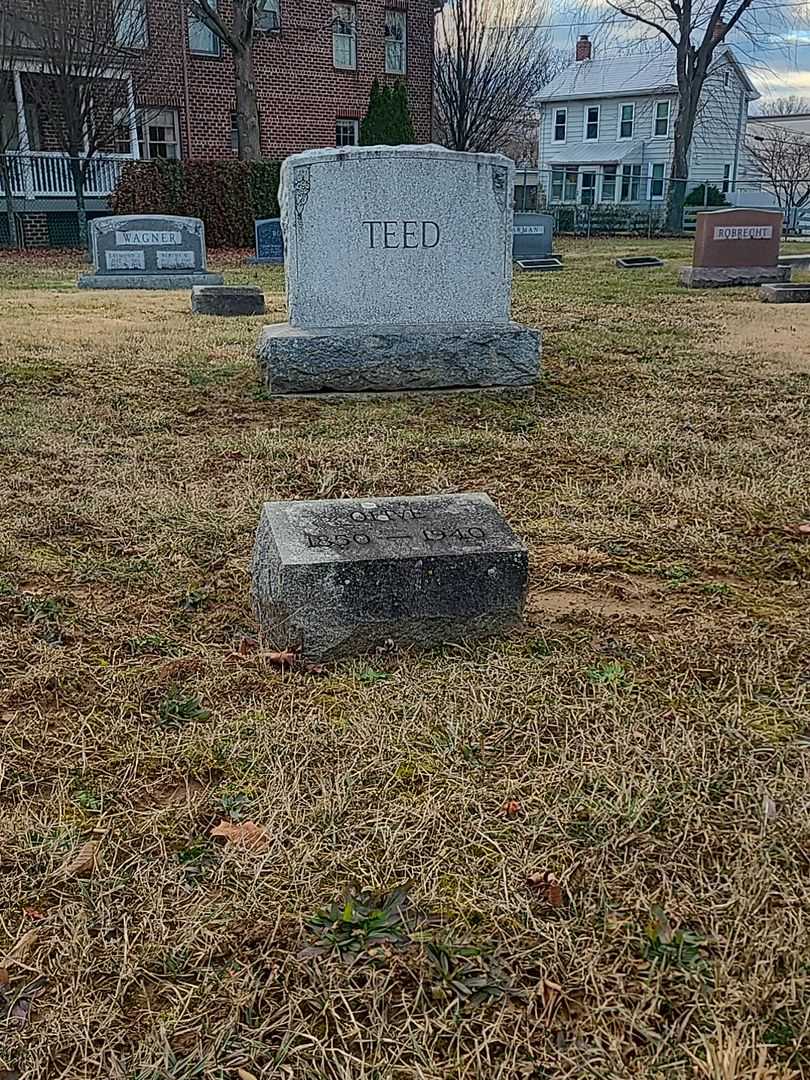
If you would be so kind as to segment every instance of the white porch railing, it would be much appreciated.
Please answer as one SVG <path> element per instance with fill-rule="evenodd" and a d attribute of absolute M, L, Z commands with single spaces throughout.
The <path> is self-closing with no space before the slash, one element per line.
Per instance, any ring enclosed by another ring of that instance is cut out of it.
<path fill-rule="evenodd" d="M 12 194 L 16 198 L 26 199 L 49 198 L 75 198 L 76 193 L 69 156 L 63 154 L 44 152 L 26 154 L 16 153 L 6 154 Z M 97 154 L 91 159 L 85 182 L 84 198 L 108 198 L 116 188 L 124 163 L 131 159 L 129 155 L 113 154 Z M 0 171 L 0 195 L 5 196 L 4 178 Z"/>

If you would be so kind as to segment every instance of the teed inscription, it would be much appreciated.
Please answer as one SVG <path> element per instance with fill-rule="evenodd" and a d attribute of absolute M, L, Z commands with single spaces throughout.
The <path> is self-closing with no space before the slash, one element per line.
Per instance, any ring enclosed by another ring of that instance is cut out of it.
<path fill-rule="evenodd" d="M 408 249 L 423 248 L 433 248 L 437 246 L 441 235 L 439 226 L 435 221 L 398 220 L 368 220 L 360 223 L 368 228 L 369 247 L 373 249 L 378 246 L 388 249 L 404 248 Z M 376 242 L 382 239 L 381 246 Z"/>

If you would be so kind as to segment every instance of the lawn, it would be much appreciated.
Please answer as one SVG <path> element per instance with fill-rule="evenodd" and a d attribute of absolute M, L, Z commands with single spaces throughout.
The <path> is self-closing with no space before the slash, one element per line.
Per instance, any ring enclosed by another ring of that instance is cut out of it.
<path fill-rule="evenodd" d="M 266 401 L 258 387 L 253 354 L 261 319 L 192 319 L 187 293 L 76 292 L 74 256 L 0 261 L 0 786 L 0 1080 L 523 1080 L 661 1078 L 780 1080 L 810 1076 L 810 785 L 810 529 L 810 307 L 759 305 L 754 290 L 684 291 L 675 284 L 687 243 L 565 242 L 565 273 L 515 277 L 515 317 L 544 330 L 544 376 L 534 403 L 481 395 L 338 403 Z M 422 654 L 377 655 L 314 672 L 279 667 L 258 647 L 249 602 L 249 556 L 262 500 L 425 493 L 486 490 L 531 550 L 528 626 L 509 638 Z M 224 261 L 227 281 L 262 281 L 271 320 L 284 318 L 282 271 L 242 267 L 235 255 Z M 668 258 L 665 270 L 618 272 L 614 257 L 654 249 Z"/>

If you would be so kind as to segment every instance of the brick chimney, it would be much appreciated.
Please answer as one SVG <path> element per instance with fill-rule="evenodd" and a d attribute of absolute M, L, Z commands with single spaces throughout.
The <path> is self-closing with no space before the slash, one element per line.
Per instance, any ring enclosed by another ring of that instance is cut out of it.
<path fill-rule="evenodd" d="M 587 35 L 581 35 L 576 42 L 576 52 L 575 56 L 577 62 L 588 60 L 592 59 L 592 43 Z"/>

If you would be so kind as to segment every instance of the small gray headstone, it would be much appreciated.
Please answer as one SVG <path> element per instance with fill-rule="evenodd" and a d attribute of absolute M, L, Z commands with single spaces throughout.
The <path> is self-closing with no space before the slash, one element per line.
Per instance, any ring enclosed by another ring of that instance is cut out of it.
<path fill-rule="evenodd" d="M 259 264 L 284 263 L 284 243 L 280 217 L 271 219 L 263 219 L 255 221 L 255 239 L 256 255 L 252 262 Z"/>
<path fill-rule="evenodd" d="M 516 213 L 514 217 L 513 232 L 513 259 L 517 261 L 542 258 L 551 255 L 553 246 L 553 231 L 554 219 L 552 214 L 532 213 Z"/>
<path fill-rule="evenodd" d="M 263 292 L 258 286 L 193 286 L 191 293 L 191 307 L 194 314 L 218 316 L 240 316 L 261 315 L 265 313 L 265 301 Z"/>
<path fill-rule="evenodd" d="M 95 219 L 90 222 L 91 249 L 95 271 L 92 275 L 81 275 L 78 283 L 80 288 L 113 288 L 174 289 L 189 288 L 196 284 L 222 284 L 222 275 L 208 274 L 203 221 L 195 218 L 155 215 L 119 215 Z"/>
<path fill-rule="evenodd" d="M 386 645 L 429 647 L 444 642 L 488 636 L 505 630 L 521 622 L 528 572 L 527 552 L 486 494 L 265 503 L 263 507 L 253 557 L 253 601 L 264 639 L 274 647 L 299 651 L 304 658 L 318 660 L 355 655 Z"/>

